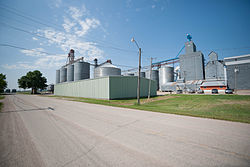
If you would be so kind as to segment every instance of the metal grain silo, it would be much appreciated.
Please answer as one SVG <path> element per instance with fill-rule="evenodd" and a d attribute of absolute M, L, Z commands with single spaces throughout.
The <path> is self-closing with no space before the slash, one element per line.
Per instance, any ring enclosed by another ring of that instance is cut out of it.
<path fill-rule="evenodd" d="M 144 77 L 146 76 L 145 72 L 140 72 L 140 77 L 146 78 Z M 136 71 L 135 76 L 138 76 L 138 72 L 137 73 Z"/>
<path fill-rule="evenodd" d="M 79 61 L 75 63 L 74 64 L 74 81 L 83 80 L 81 79 L 86 79 L 90 78 L 90 64 L 86 62 Z"/>
<path fill-rule="evenodd" d="M 56 84 L 60 83 L 60 70 L 56 70 Z"/>
<path fill-rule="evenodd" d="M 71 64 L 67 66 L 67 81 L 69 82 L 70 81 L 74 81 L 74 66 L 75 65 Z"/>
<path fill-rule="evenodd" d="M 175 81 L 174 80 L 174 68 L 170 66 L 162 66 L 159 70 L 159 80 L 160 88 L 167 83 Z"/>
<path fill-rule="evenodd" d="M 159 71 L 157 70 L 152 70 L 152 80 L 158 81 L 157 82 L 157 91 L 159 88 Z M 148 71 L 146 71 L 146 78 L 149 79 L 150 79 L 150 70 Z"/>
<path fill-rule="evenodd" d="M 108 62 L 104 64 L 99 66 L 94 69 L 94 78 L 102 77 L 107 76 L 120 76 L 121 74 L 121 69 L 116 67 L 117 66 L 112 65 L 112 64 Z"/>
<path fill-rule="evenodd" d="M 134 76 L 134 73 L 126 73 L 125 76 Z"/>
<path fill-rule="evenodd" d="M 67 68 L 66 67 L 62 67 L 60 70 L 60 84 L 62 82 L 66 82 L 67 80 Z"/>

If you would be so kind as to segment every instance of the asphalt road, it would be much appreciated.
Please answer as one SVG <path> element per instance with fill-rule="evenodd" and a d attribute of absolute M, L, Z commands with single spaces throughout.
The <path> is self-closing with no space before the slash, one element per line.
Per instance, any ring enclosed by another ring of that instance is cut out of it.
<path fill-rule="evenodd" d="M 227 167 L 234 166 L 250 166 L 250 124 L 199 118 L 158 113 L 105 106 L 62 100 L 46 97 L 23 95 L 7 95 L 4 100 L 4 106 L 3 110 L 0 114 L 0 166 L 7 167 L 17 166 L 20 167 L 32 167 L 47 166 L 51 167 L 98 166 L 131 167 L 176 166 L 180 167 L 197 166 L 223 166 Z"/>

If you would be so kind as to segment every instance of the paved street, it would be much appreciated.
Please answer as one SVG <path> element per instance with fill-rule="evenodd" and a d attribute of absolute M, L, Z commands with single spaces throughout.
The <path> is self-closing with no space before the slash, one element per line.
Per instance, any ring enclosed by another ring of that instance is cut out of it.
<path fill-rule="evenodd" d="M 234 166 L 250 166 L 250 124 L 199 118 L 158 113 L 90 104 L 63 100 L 46 97 L 26 95 L 7 95 L 4 100 L 4 106 L 3 110 L 0 114 L 0 167 L 10 167 L 14 166 L 23 167 L 37 167 L 41 166 L 56 167 L 65 167 L 84 166 L 131 167 L 176 166 L 180 167 L 195 166 L 223 166 L 227 167 Z"/>

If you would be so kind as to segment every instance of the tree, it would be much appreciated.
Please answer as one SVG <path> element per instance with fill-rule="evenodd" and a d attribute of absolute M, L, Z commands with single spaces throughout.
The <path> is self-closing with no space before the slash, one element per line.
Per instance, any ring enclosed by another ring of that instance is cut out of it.
<path fill-rule="evenodd" d="M 7 76 L 1 73 L 0 76 L 0 93 L 3 93 L 5 88 L 7 87 L 6 77 Z"/>
<path fill-rule="evenodd" d="M 46 85 L 47 79 L 44 77 L 43 77 L 41 72 L 37 70 L 36 70 L 32 72 L 31 71 L 26 74 L 26 76 L 22 76 L 19 80 L 18 78 L 18 83 L 19 87 L 24 89 L 28 88 L 32 88 L 32 94 L 36 94 L 38 89 L 43 89 L 47 87 L 47 83 Z"/>

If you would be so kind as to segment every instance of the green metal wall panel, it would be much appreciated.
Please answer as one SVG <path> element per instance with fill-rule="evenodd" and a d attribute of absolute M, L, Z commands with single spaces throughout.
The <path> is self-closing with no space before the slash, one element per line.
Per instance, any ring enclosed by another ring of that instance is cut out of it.
<path fill-rule="evenodd" d="M 110 83 L 109 87 L 110 93 L 110 99 L 117 99 L 132 98 L 136 98 L 137 96 L 137 87 L 138 77 L 134 76 L 110 76 Z M 143 97 L 147 97 L 148 95 L 149 79 L 143 78 L 141 78 L 140 87 L 140 96 Z M 151 80 L 151 96 L 156 96 L 157 90 L 157 86 L 156 81 Z"/>
<path fill-rule="evenodd" d="M 55 95 L 65 96 L 84 97 L 88 98 L 92 98 L 109 99 L 109 78 L 107 77 L 104 78 L 90 79 L 89 79 L 71 82 L 62 83 L 58 84 L 55 85 L 54 92 Z"/>
<path fill-rule="evenodd" d="M 54 90 L 54 94 L 57 95 L 62 96 L 66 96 L 83 97 L 87 98 L 110 99 L 117 99 L 132 98 L 136 98 L 137 96 L 137 81 L 138 77 L 134 76 L 108 76 L 110 77 L 105 77 L 93 79 L 89 79 L 71 82 L 60 83 L 55 85 Z M 147 97 L 148 93 L 149 79 L 143 78 L 141 78 L 141 94 L 140 92 L 141 97 Z M 151 80 L 151 96 L 155 96 L 156 95 L 157 87 L 156 81 Z"/>

